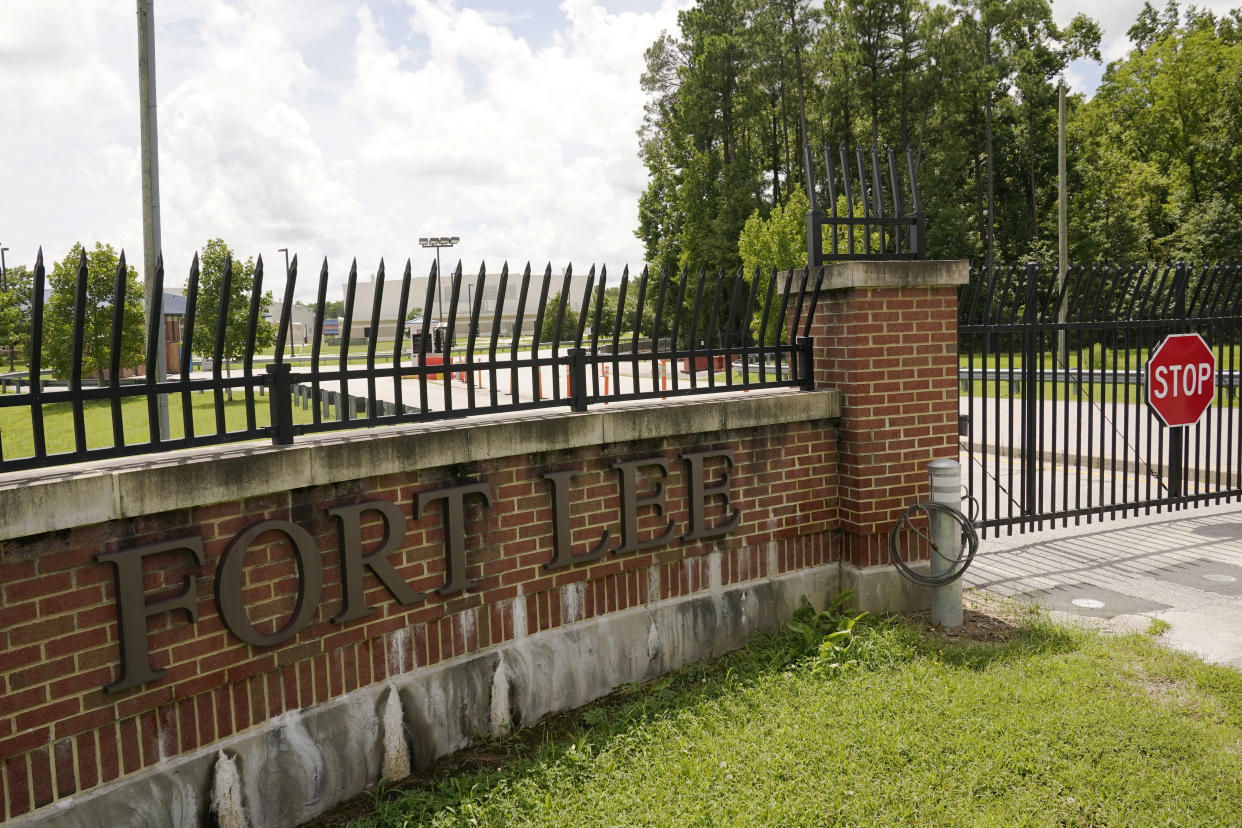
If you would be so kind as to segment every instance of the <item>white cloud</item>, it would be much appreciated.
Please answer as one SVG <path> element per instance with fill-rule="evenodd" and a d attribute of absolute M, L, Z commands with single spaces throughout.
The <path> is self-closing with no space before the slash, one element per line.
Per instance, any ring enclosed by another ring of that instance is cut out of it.
<path fill-rule="evenodd" d="M 319 257 L 329 255 L 335 282 L 342 281 L 353 255 L 369 273 L 382 255 L 394 266 L 411 255 L 421 271 L 432 258 L 417 246 L 418 235 L 446 233 L 462 236 L 458 253 L 472 270 L 479 260 L 567 264 L 639 262 L 635 205 L 646 176 L 636 153 L 643 98 L 638 86 L 644 50 L 663 28 L 674 28 L 683 0 L 638 0 L 647 12 L 607 13 L 607 0 L 566 0 L 556 13 L 477 11 L 448 0 L 375 0 L 370 7 L 281 0 L 207 0 L 156 5 L 162 236 L 172 284 L 181 280 L 193 252 L 209 237 L 222 236 L 244 257 L 288 247 L 301 254 L 304 272 L 317 270 Z M 6 0 L 6 25 L 0 32 L 0 92 L 8 117 L 24 126 L 0 136 L 6 171 L 0 238 L 12 261 L 30 262 L 39 243 L 56 259 L 75 241 L 105 240 L 141 259 L 136 34 L 133 6 L 106 0 Z M 548 34 L 534 47 L 509 27 Z"/>

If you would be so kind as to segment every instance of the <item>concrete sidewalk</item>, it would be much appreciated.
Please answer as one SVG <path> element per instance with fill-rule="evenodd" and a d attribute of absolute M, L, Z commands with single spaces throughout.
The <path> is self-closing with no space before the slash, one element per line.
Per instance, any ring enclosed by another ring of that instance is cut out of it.
<path fill-rule="evenodd" d="M 1198 655 L 1208 661 L 1242 668 L 1242 504 L 1235 503 L 1117 519 L 1020 535 L 989 537 L 981 540 L 979 551 L 963 579 L 966 587 L 1045 606 L 1055 618 L 1121 631 L 1148 629 L 1155 618 L 1171 625 L 1161 640 L 1172 646 Z"/>

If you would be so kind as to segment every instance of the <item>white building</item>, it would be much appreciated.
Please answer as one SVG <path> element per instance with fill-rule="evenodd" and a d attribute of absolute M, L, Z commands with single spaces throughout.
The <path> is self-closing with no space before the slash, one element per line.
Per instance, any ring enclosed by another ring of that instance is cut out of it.
<path fill-rule="evenodd" d="M 356 283 L 350 338 L 369 338 L 376 283 L 373 278 Z M 400 275 L 395 278 L 387 277 L 383 286 L 379 315 L 378 334 L 381 339 L 392 339 L 397 328 L 401 283 Z M 510 336 L 518 316 L 523 271 L 510 268 L 498 321 L 503 336 Z M 479 335 L 489 335 L 497 318 L 501 273 L 488 273 L 482 280 L 482 298 L 480 304 Z M 480 279 L 477 272 L 468 276 L 463 273 L 454 320 L 455 336 L 460 343 L 467 334 L 467 323 L 473 308 Z M 543 272 L 532 272 L 528 285 L 522 327 L 524 335 L 533 332 L 543 285 Z M 446 273 L 442 280 L 444 294 L 435 298 L 426 315 L 432 320 L 447 324 L 450 315 L 451 293 L 451 274 Z M 407 317 L 417 309 L 421 310 L 426 300 L 429 276 L 412 276 L 406 312 Z M 568 308 L 580 310 L 590 269 L 580 273 L 575 271 L 570 279 Z M 549 301 L 564 288 L 565 278 L 563 272 L 553 274 L 549 282 L 547 297 Z M 619 277 L 609 277 L 608 286 L 613 288 L 619 284 Z"/>

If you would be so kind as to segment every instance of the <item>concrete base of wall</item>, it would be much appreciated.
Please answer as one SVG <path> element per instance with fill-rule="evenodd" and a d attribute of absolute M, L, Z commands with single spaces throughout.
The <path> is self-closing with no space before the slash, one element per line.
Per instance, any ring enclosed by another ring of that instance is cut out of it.
<path fill-rule="evenodd" d="M 849 603 L 850 607 L 874 613 L 907 614 L 930 609 L 931 589 L 912 582 L 900 574 L 896 567 L 890 565 L 861 568 L 843 562 L 840 566 L 840 591 L 852 591 L 854 595 Z M 927 575 L 930 571 L 930 562 L 924 561 L 910 564 L 911 569 L 920 574 Z"/>
<path fill-rule="evenodd" d="M 649 680 L 679 667 L 740 648 L 756 631 L 773 629 L 792 615 L 804 595 L 819 608 L 845 588 L 856 589 L 861 606 L 881 608 L 875 601 L 904 598 L 897 578 L 853 570 L 843 585 L 844 569 L 837 563 L 768 579 L 746 582 L 604 616 L 519 639 L 431 668 L 411 671 L 379 686 L 362 689 L 309 709 L 287 713 L 264 727 L 187 757 L 171 760 L 135 777 L 79 797 L 70 797 L 12 824 L 64 828 L 111 825 L 158 827 L 209 824 L 215 765 L 221 751 L 237 764 L 247 821 L 254 826 L 296 826 L 376 784 L 383 766 L 384 710 L 392 693 L 398 693 L 413 766 L 422 767 L 485 736 L 536 722 L 548 714 L 578 707 L 609 693 L 620 684 Z"/>

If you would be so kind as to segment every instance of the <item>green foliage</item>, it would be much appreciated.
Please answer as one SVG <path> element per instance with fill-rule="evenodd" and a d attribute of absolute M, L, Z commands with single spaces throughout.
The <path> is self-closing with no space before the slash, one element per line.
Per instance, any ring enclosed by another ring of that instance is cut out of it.
<path fill-rule="evenodd" d="M 81 367 L 84 376 L 103 377 L 111 362 L 115 281 L 120 261 L 112 246 L 96 242 L 94 249 L 85 252 L 87 278 L 85 304 L 83 311 L 83 345 Z M 44 313 L 43 363 L 59 377 L 69 377 L 72 370 L 72 336 L 78 272 L 85 250 L 76 243 L 66 256 L 54 265 L 47 277 L 50 293 Z M 143 289 L 135 269 L 127 265 L 124 272 L 125 290 L 122 325 L 120 364 L 122 368 L 134 368 L 143 360 L 145 343 L 143 300 Z"/>
<path fill-rule="evenodd" d="M 767 295 L 774 272 L 803 268 L 807 266 L 806 217 L 809 206 L 808 198 L 800 186 L 795 186 L 784 202 L 772 210 L 767 219 L 761 218 L 758 208 L 753 212 L 743 228 L 738 243 L 739 255 L 742 261 L 743 273 L 751 279 L 758 278 L 756 289 L 760 310 Z M 777 299 L 770 309 L 763 344 L 774 345 L 781 337 L 783 327 L 779 318 L 780 306 Z M 757 342 L 762 326 L 761 309 L 751 322 L 751 332 Z M 778 283 L 778 290 L 783 283 Z"/>
<path fill-rule="evenodd" d="M 5 290 L 0 291 L 0 345 L 8 349 L 9 371 L 13 371 L 16 351 L 20 348 L 28 352 L 31 329 L 31 311 L 33 276 L 32 272 L 24 266 L 8 266 L 5 273 Z"/>
<path fill-rule="evenodd" d="M 806 215 L 809 209 L 809 201 L 801 186 L 795 186 L 787 198 L 764 219 L 757 208 L 746 221 L 738 241 L 738 249 L 744 272 L 748 274 L 758 268 L 762 271 L 805 268 L 807 264 L 806 225 Z"/>
<path fill-rule="evenodd" d="M 561 294 L 559 291 L 549 299 L 542 322 L 542 326 L 539 332 L 539 341 L 546 343 L 552 342 L 556 329 L 557 318 L 562 306 Z M 579 318 L 577 311 L 567 302 L 564 308 L 559 340 L 561 343 L 573 341 L 576 337 Z"/>
<path fill-rule="evenodd" d="M 638 229 L 648 260 L 671 269 L 752 270 L 745 253 L 755 222 L 776 214 L 804 181 L 803 138 L 809 136 L 817 152 L 827 145 L 911 147 L 920 180 L 929 258 L 1047 259 L 1056 249 L 1057 82 L 1072 59 L 1099 59 L 1100 26 L 1084 15 L 1057 26 L 1049 0 L 966 0 L 944 5 L 915 0 L 828 0 L 822 5 L 801 0 L 700 0 L 679 15 L 677 31 L 663 34 L 648 50 L 642 83 L 648 99 L 639 148 L 650 177 L 638 205 Z M 1109 67 L 1094 99 L 1071 94 L 1067 102 L 1071 258 L 1076 259 L 1164 259 L 1215 260 L 1242 256 L 1242 70 L 1242 11 L 1216 14 L 1171 2 L 1160 11 L 1146 4 L 1130 31 L 1135 49 Z M 823 179 L 823 157 L 816 157 L 813 178 Z"/>
<path fill-rule="evenodd" d="M 1131 31 L 1137 46 L 1127 57 L 1110 65 L 1095 98 L 1082 106 L 1072 125 L 1083 179 L 1071 206 L 1079 221 L 1075 240 L 1078 250 L 1098 249 L 1108 259 L 1215 260 L 1242 257 L 1242 236 L 1236 231 L 1242 213 L 1242 43 L 1231 39 L 1230 25 L 1218 26 L 1214 16 L 1191 9 L 1180 21 L 1177 5 L 1171 4 L 1159 15 L 1148 3 Z"/>
<path fill-rule="evenodd" d="M 340 318 L 344 317 L 345 311 L 345 305 L 344 300 L 333 300 L 331 301 L 325 301 L 324 308 L 324 318 L 328 319 L 335 318 Z"/>
<path fill-rule="evenodd" d="M 197 316 L 192 343 L 194 353 L 204 356 L 214 356 L 218 317 L 221 308 L 225 308 L 225 332 L 222 355 L 225 360 L 241 359 L 245 354 L 250 312 L 250 302 L 255 276 L 255 266 L 253 258 L 242 261 L 235 259 L 233 251 L 219 238 L 207 241 L 200 255 L 200 277 L 198 291 Z M 263 319 L 272 302 L 272 295 L 269 291 L 260 295 L 255 340 L 256 352 L 274 345 L 277 330 L 274 324 Z M 231 265 L 232 274 L 228 296 L 222 298 L 223 281 L 226 268 Z"/>

